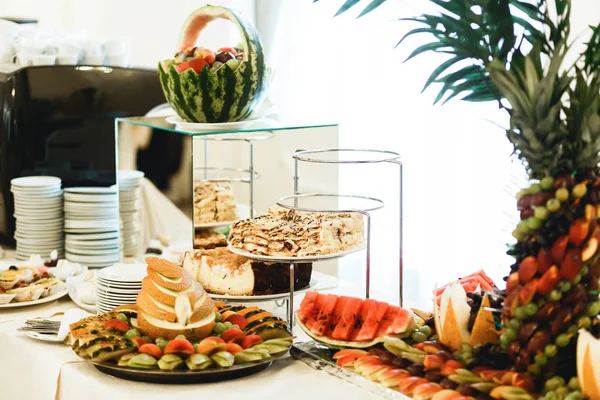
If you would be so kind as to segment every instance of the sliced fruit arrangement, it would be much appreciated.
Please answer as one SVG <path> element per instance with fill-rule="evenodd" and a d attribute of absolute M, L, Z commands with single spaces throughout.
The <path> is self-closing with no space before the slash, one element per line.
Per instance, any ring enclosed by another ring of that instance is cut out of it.
<path fill-rule="evenodd" d="M 52 295 L 64 287 L 59 278 L 53 276 L 48 272 L 48 268 L 44 266 L 36 268 L 23 266 L 19 267 L 13 265 L 5 270 L 0 270 L 0 305 L 6 304 L 12 302 L 23 302 L 34 301 L 44 297 Z"/>
<path fill-rule="evenodd" d="M 332 347 L 366 348 L 382 341 L 386 336 L 405 337 L 412 334 L 415 326 L 415 314 L 411 310 L 370 299 L 365 300 L 358 298 L 313 292 L 307 292 L 296 313 L 299 326 L 313 339 Z"/>
<path fill-rule="evenodd" d="M 481 368 L 469 371 L 447 351 L 445 347 L 436 342 L 424 342 L 418 346 L 421 350 L 409 346 L 400 339 L 383 342 L 383 348 L 379 345 L 368 350 L 354 349 L 347 349 L 339 351 L 333 355 L 338 366 L 351 369 L 368 379 L 400 392 L 415 399 L 502 399 L 511 400 L 515 399 L 526 400 L 536 398 L 532 394 L 534 378 L 531 374 Z"/>
<path fill-rule="evenodd" d="M 503 329 L 499 338 L 500 345 L 511 356 L 516 371 L 529 371 L 540 376 L 539 384 L 549 377 L 559 375 L 567 382 L 576 375 L 576 345 L 579 329 L 588 329 L 595 335 L 599 334 L 600 301 L 598 297 L 600 270 L 599 255 L 600 227 L 598 223 L 598 201 L 600 197 L 600 180 L 593 171 L 551 177 L 547 176 L 519 193 L 517 203 L 522 219 L 513 233 L 518 242 L 510 248 L 509 253 L 517 259 L 508 277 L 503 308 Z"/>
<path fill-rule="evenodd" d="M 481 292 L 478 287 L 475 292 L 467 294 L 464 289 L 464 285 L 458 281 L 445 288 L 441 293 L 436 290 L 436 299 L 434 303 L 434 319 L 438 341 L 447 346 L 453 351 L 461 349 L 463 344 L 467 343 L 472 346 L 488 343 L 496 343 L 498 339 L 498 331 L 495 325 L 495 318 L 492 312 L 492 306 L 488 292 Z M 437 299 L 441 299 L 438 306 Z"/>
<path fill-rule="evenodd" d="M 240 305 L 235 306 L 218 300 L 215 304 L 216 311 L 216 323 L 213 329 L 216 334 L 222 334 L 226 330 L 235 327 L 240 329 L 244 335 L 256 335 L 265 340 L 276 338 L 286 338 L 292 336 L 289 330 L 287 322 L 275 316 L 271 313 L 254 306 L 248 307 Z"/>
<path fill-rule="evenodd" d="M 478 271 L 461 278 L 456 281 L 461 285 L 466 293 L 474 293 L 483 291 L 486 292 L 491 292 L 499 290 L 494 282 L 482 269 Z M 456 282 L 451 282 L 441 287 L 437 288 L 435 292 L 436 296 L 436 300 L 438 307 L 441 303 L 441 297 L 444 291 Z"/>
<path fill-rule="evenodd" d="M 220 6 L 207 5 L 193 12 L 184 23 L 174 58 L 159 62 L 158 69 L 162 88 L 168 102 L 181 118 L 189 122 L 209 123 L 239 121 L 249 117 L 264 97 L 271 72 L 266 68 L 262 46 L 258 33 L 252 23 L 236 11 Z M 222 47 L 215 52 L 206 48 L 196 46 L 197 39 L 208 23 L 217 19 L 224 19 L 230 21 L 238 28 L 241 38 L 241 43 L 234 47 Z"/>
<path fill-rule="evenodd" d="M 135 306 L 123 306 L 111 312 L 87 318 L 71 325 L 71 341 L 73 349 L 81 358 L 96 362 L 116 362 L 120 366 L 142 369 L 172 370 L 177 369 L 202 370 L 208 368 L 226 368 L 236 364 L 242 364 L 266 359 L 283 354 L 289 350 L 293 340 L 293 336 L 276 337 L 265 340 L 257 334 L 245 334 L 239 326 L 226 321 L 224 330 L 197 342 L 189 340 L 185 335 L 179 335 L 171 340 L 160 338 L 153 339 L 143 334 L 137 322 L 137 311 Z"/>

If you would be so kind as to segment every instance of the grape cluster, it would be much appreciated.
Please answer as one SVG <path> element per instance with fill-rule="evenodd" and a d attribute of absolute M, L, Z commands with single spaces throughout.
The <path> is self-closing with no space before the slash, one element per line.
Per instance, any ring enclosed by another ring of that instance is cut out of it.
<path fill-rule="evenodd" d="M 584 400 L 585 396 L 581 393 L 578 381 L 576 377 L 571 378 L 568 383 L 561 376 L 555 376 L 545 381 L 543 393 L 539 400 Z"/>

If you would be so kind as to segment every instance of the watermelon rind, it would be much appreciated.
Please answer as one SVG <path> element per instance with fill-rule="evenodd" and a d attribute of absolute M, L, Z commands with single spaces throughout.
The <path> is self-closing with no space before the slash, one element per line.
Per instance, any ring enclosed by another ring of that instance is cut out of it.
<path fill-rule="evenodd" d="M 194 32 L 195 22 L 201 19 L 208 21 L 221 18 L 231 21 L 239 30 L 244 47 L 243 60 L 234 71 L 227 65 L 213 72 L 206 66 L 199 74 L 190 68 L 180 73 L 176 70 L 172 60 L 166 60 L 158 64 L 159 77 L 165 98 L 180 117 L 189 122 L 206 123 L 237 122 L 246 119 L 254 112 L 265 96 L 270 78 L 271 72 L 266 66 L 261 42 L 257 31 L 253 24 L 236 11 L 221 6 L 204 6 L 192 13 L 185 22 L 179 40 L 178 49 L 193 43 L 202 29 Z"/>
<path fill-rule="evenodd" d="M 347 348 L 364 349 L 372 347 L 380 343 L 383 343 L 387 341 L 394 341 L 402 338 L 399 336 L 381 336 L 374 339 L 374 340 L 362 342 L 350 341 L 337 340 L 327 337 L 318 335 L 311 331 L 300 319 L 296 312 L 296 322 L 305 333 L 313 340 L 323 345 L 332 349 L 343 349 Z"/>

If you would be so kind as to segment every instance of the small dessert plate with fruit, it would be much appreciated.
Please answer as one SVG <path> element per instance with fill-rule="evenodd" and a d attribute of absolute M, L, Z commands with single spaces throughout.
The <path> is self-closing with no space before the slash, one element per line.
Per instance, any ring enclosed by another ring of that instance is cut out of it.
<path fill-rule="evenodd" d="M 192 133 L 226 131 L 233 131 L 240 130 L 256 123 L 264 121 L 264 118 L 250 118 L 245 120 L 233 122 L 211 123 L 199 123 L 189 122 L 177 115 L 173 116 L 166 117 L 167 122 L 175 125 L 175 129 L 178 130 Z"/>

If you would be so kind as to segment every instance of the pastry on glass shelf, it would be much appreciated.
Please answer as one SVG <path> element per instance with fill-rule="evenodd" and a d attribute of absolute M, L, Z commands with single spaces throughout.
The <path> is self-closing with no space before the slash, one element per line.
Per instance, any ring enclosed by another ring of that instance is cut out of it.
<path fill-rule="evenodd" d="M 196 225 L 209 223 L 234 221 L 238 218 L 237 213 L 236 203 L 234 198 L 231 184 L 227 182 L 210 182 L 198 181 L 194 183 L 194 222 Z"/>

